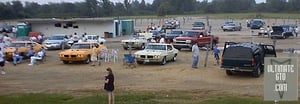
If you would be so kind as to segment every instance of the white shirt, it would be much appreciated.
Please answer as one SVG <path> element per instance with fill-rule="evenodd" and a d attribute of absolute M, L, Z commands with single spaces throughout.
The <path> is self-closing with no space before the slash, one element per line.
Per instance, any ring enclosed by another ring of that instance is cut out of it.
<path fill-rule="evenodd" d="M 4 56 L 5 56 L 3 52 L 1 50 L 0 52 L 0 62 L 3 62 L 4 60 Z"/>
<path fill-rule="evenodd" d="M 192 47 L 192 52 L 194 53 L 194 57 L 197 56 L 199 56 L 200 52 L 199 53 L 199 48 L 197 44 L 194 44 Z"/>
<path fill-rule="evenodd" d="M 161 38 L 159 42 L 160 43 L 165 43 L 165 39 L 163 38 Z"/>

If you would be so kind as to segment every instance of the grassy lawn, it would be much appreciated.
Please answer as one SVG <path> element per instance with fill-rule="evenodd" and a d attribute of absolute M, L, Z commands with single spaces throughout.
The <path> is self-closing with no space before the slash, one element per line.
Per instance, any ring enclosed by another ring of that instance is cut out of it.
<path fill-rule="evenodd" d="M 116 94 L 116 104 L 275 104 L 272 102 L 265 102 L 260 98 L 247 98 L 227 97 L 210 97 L 198 96 L 194 94 L 187 93 L 181 92 L 168 93 L 148 92 L 139 92 L 135 93 L 131 92 L 125 92 L 121 93 Z M 107 104 L 107 95 L 103 93 L 104 94 L 100 94 L 91 96 L 87 96 L 75 97 L 70 95 L 60 94 L 20 94 L 4 95 L 0 96 L 0 104 Z M 299 104 L 300 102 L 300 101 L 296 102 L 280 102 L 280 104 Z"/>

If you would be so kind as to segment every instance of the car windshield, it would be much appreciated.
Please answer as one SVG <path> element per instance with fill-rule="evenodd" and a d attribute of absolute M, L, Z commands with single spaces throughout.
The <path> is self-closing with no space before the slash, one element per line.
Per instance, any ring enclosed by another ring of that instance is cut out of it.
<path fill-rule="evenodd" d="M 252 21 L 252 24 L 258 25 L 263 23 L 260 21 Z"/>
<path fill-rule="evenodd" d="M 75 44 L 73 45 L 72 45 L 71 49 L 90 49 L 90 44 Z"/>
<path fill-rule="evenodd" d="M 196 27 L 204 27 L 205 24 L 202 22 L 195 22 L 193 26 Z"/>
<path fill-rule="evenodd" d="M 146 49 L 153 50 L 166 50 L 166 45 L 147 45 Z"/>
<path fill-rule="evenodd" d="M 251 58 L 251 54 L 252 56 L 251 51 L 253 51 L 249 48 L 241 47 L 231 47 L 227 48 L 223 55 L 224 57 L 231 58 Z"/>
<path fill-rule="evenodd" d="M 185 32 L 184 32 L 183 36 L 190 37 L 197 37 L 198 36 L 198 32 L 187 31 Z"/>
<path fill-rule="evenodd" d="M 26 45 L 26 43 L 12 43 L 8 46 L 11 47 L 25 47 Z"/>
<path fill-rule="evenodd" d="M 226 26 L 235 26 L 235 24 L 231 23 L 230 24 L 226 24 Z"/>
<path fill-rule="evenodd" d="M 50 40 L 64 40 L 65 36 L 53 36 L 48 39 Z"/>

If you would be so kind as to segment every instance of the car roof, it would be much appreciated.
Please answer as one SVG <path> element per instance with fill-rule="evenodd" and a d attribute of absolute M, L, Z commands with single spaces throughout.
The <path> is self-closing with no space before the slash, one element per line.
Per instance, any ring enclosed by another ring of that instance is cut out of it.
<path fill-rule="evenodd" d="M 252 49 L 252 51 L 253 51 L 259 48 L 259 44 L 255 43 L 247 42 L 243 42 L 245 43 L 239 43 L 228 46 L 231 47 L 243 47 Z"/>
<path fill-rule="evenodd" d="M 94 43 L 98 44 L 100 43 L 94 42 L 79 42 L 74 44 L 94 44 Z"/>
<path fill-rule="evenodd" d="M 36 42 L 30 41 L 12 41 L 12 43 L 34 43 Z"/>
<path fill-rule="evenodd" d="M 162 43 L 148 43 L 148 45 L 170 45 L 172 44 Z"/>

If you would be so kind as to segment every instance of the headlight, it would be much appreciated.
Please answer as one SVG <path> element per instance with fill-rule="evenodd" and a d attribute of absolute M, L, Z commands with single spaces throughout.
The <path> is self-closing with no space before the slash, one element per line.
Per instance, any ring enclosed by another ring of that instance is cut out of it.
<path fill-rule="evenodd" d="M 191 40 L 186 40 L 186 43 L 191 43 Z"/>
<path fill-rule="evenodd" d="M 159 55 L 155 55 L 154 58 L 160 58 L 160 56 Z"/>
<path fill-rule="evenodd" d="M 77 57 L 83 57 L 83 55 L 82 54 L 78 54 Z"/>
<path fill-rule="evenodd" d="M 134 56 L 137 58 L 139 58 L 139 55 L 137 54 Z"/>

